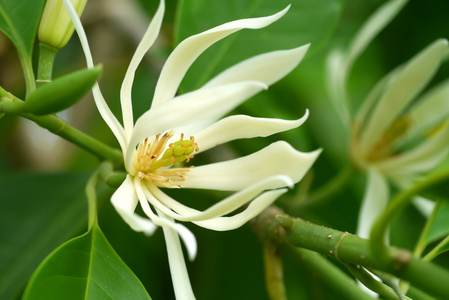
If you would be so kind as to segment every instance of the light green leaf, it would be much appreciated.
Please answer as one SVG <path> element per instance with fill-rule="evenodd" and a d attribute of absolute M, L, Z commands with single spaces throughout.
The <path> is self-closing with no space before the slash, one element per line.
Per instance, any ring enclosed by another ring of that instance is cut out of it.
<path fill-rule="evenodd" d="M 0 299 L 15 299 L 21 292 L 30 276 L 40 263 L 51 251 L 76 234 L 80 232 L 87 219 L 87 201 L 84 195 L 84 188 L 89 174 L 85 172 L 77 173 L 42 174 L 38 173 L 0 174 L 0 225 Z"/>
<path fill-rule="evenodd" d="M 31 58 L 33 46 L 38 24 L 45 0 L 35 0 L 31 1 L 25 0 L 18 0 L 14 1 L 6 0 L 0 0 L 0 30 L 4 32 L 11 40 L 17 49 L 21 58 L 25 58 L 29 59 Z"/>
<path fill-rule="evenodd" d="M 30 281 L 24 295 L 23 300 L 41 299 L 52 300 L 64 299 L 68 300 L 93 299 L 109 299 L 126 300 L 151 299 L 140 281 L 125 264 L 113 249 L 96 223 L 87 233 L 69 241 L 53 252 L 40 266 Z"/>
<path fill-rule="evenodd" d="M 206 50 L 192 66 L 181 86 L 184 91 L 198 88 L 214 75 L 236 63 L 255 55 L 269 51 L 294 48 L 311 42 L 311 48 L 306 57 L 325 41 L 334 27 L 341 11 L 344 0 L 297 0 L 293 1 L 283 0 L 276 1 L 268 0 L 235 0 L 219 1 L 197 0 L 180 0 L 175 26 L 175 40 L 177 44 L 189 36 L 202 32 L 220 24 L 242 18 L 259 17 L 271 15 L 283 9 L 291 2 L 291 8 L 284 17 L 266 28 L 258 30 L 247 30 L 234 34 Z"/>
<path fill-rule="evenodd" d="M 430 226 L 426 239 L 426 244 L 428 244 L 449 235 L 449 201 L 439 201 L 435 208 L 437 211 L 432 223 Z"/>

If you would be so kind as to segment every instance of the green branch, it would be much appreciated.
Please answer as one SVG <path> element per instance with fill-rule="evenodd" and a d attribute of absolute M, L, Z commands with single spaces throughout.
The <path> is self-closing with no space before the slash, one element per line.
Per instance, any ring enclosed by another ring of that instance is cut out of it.
<path fill-rule="evenodd" d="M 40 126 L 76 145 L 97 156 L 101 160 L 108 160 L 112 162 L 117 166 L 123 163 L 122 155 L 120 151 L 109 146 L 86 134 L 69 125 L 64 121 L 53 114 L 49 115 L 39 116 L 24 112 L 24 102 L 11 94 L 0 88 L 0 112 L 8 113 L 18 115 L 28 119 L 34 122 Z"/>
<path fill-rule="evenodd" d="M 369 240 L 363 239 L 347 232 L 343 232 L 310 223 L 300 219 L 293 219 L 287 216 L 281 215 L 277 215 L 277 219 L 285 231 L 284 236 L 285 240 L 293 247 L 302 247 L 336 259 L 345 264 L 351 264 L 360 265 L 370 269 L 376 269 L 391 274 L 408 281 L 416 287 L 428 293 L 439 297 L 443 299 L 449 299 L 449 271 L 446 270 L 434 264 L 414 258 L 410 252 L 406 250 L 402 250 L 390 247 L 386 248 L 388 255 L 391 259 L 388 261 L 381 260 L 371 252 Z"/>
<path fill-rule="evenodd" d="M 371 251 L 376 258 L 376 259 L 381 260 L 388 264 L 392 259 L 388 248 L 385 242 L 385 237 L 390 223 L 410 204 L 412 197 L 416 195 L 420 192 L 434 185 L 441 183 L 449 178 L 449 168 L 447 168 L 433 173 L 416 183 L 415 185 L 408 189 L 403 191 L 396 195 L 386 209 L 376 221 L 373 225 L 370 236 L 371 241 L 370 243 Z"/>

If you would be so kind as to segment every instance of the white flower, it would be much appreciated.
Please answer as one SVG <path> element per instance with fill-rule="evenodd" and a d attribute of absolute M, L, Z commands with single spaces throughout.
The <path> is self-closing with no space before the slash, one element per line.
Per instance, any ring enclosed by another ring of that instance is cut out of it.
<path fill-rule="evenodd" d="M 168 58 L 161 72 L 150 109 L 141 116 L 134 124 L 132 112 L 131 91 L 135 71 L 144 56 L 155 40 L 159 32 L 164 12 L 164 1 L 161 1 L 158 9 L 134 55 L 125 76 L 121 90 L 121 102 L 124 124 L 123 128 L 106 105 L 97 84 L 92 91 L 100 113 L 115 135 L 123 151 L 125 167 L 128 173 L 127 178 L 112 197 L 112 203 L 120 215 L 134 230 L 152 234 L 158 226 L 163 226 L 175 292 L 177 299 L 194 299 L 191 289 L 178 236 L 182 238 L 191 260 L 196 256 L 196 242 L 192 233 L 185 227 L 175 221 L 192 222 L 202 227 L 218 231 L 235 229 L 254 217 L 272 203 L 291 186 L 301 179 L 316 159 L 320 151 L 305 153 L 298 152 L 285 142 L 276 142 L 253 154 L 233 160 L 196 167 L 172 167 L 174 163 L 191 161 L 195 155 L 231 140 L 256 137 L 263 137 L 300 126 L 307 119 L 307 114 L 298 120 L 290 121 L 275 119 L 253 118 L 242 114 L 221 118 L 244 101 L 289 73 L 301 60 L 308 49 L 308 45 L 289 50 L 271 52 L 248 59 L 226 70 L 197 90 L 177 97 L 176 92 L 183 77 L 190 66 L 201 53 L 214 43 L 243 28 L 256 29 L 264 27 L 279 19 L 287 12 L 288 8 L 272 16 L 232 21 L 188 38 L 178 45 Z M 184 205 L 165 194 L 160 188 L 194 188 L 233 191 L 237 192 L 202 212 Z M 91 55 L 81 23 L 72 11 L 71 16 L 81 40 L 88 62 L 89 68 L 93 66 Z M 142 217 L 134 212 L 139 202 L 147 218 Z M 225 216 L 248 203 L 247 208 L 231 216 Z M 71 12 L 69 1 L 64 0 Z"/>
<path fill-rule="evenodd" d="M 359 218 L 358 235 L 368 237 L 373 222 L 386 207 L 389 196 L 388 180 L 401 189 L 410 186 L 417 177 L 431 170 L 446 157 L 449 149 L 449 130 L 446 125 L 449 118 L 449 81 L 444 82 L 429 90 L 423 92 L 448 53 L 448 42 L 444 40 L 437 40 L 405 63 L 388 74 L 376 84 L 364 100 L 356 115 L 349 117 L 344 113 L 339 114 L 351 127 L 351 155 L 354 163 L 368 174 L 368 182 Z M 380 7 L 368 20 L 360 30 L 345 53 L 334 52 L 329 59 L 329 85 L 333 101 L 341 112 L 349 112 L 346 88 L 346 82 L 353 63 L 376 35 L 400 10 L 406 4 L 406 0 L 392 0 Z M 422 207 L 426 204 L 422 201 L 417 201 L 418 206 Z"/>

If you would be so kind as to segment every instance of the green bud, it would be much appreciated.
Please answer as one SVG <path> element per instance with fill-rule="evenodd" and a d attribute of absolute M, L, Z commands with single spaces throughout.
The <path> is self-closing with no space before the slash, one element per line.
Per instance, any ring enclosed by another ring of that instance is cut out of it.
<path fill-rule="evenodd" d="M 38 32 L 38 37 L 40 42 L 48 45 L 57 49 L 63 48 L 68 42 L 74 31 L 74 27 L 67 11 L 62 1 L 63 0 L 47 0 L 42 16 Z M 78 15 L 81 16 L 87 1 L 88 0 L 71 0 L 72 3 Z"/>
<path fill-rule="evenodd" d="M 36 115 L 42 115 L 49 114 L 63 110 L 70 107 L 81 99 L 85 95 L 89 92 L 92 87 L 98 80 L 102 71 L 102 67 L 101 65 L 91 69 L 86 69 L 69 74 L 58 78 L 51 82 L 41 86 L 29 95 L 25 102 L 26 110 Z"/>

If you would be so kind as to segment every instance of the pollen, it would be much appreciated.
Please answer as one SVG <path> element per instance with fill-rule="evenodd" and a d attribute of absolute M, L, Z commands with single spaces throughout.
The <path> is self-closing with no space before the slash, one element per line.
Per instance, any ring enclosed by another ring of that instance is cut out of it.
<path fill-rule="evenodd" d="M 176 182 L 184 181 L 186 175 L 189 171 L 191 167 L 171 168 L 175 163 L 188 162 L 194 157 L 193 153 L 199 151 L 198 145 L 195 141 L 195 139 L 192 135 L 188 140 L 184 140 L 184 135 L 182 132 L 180 139 L 173 143 L 168 144 L 169 140 L 175 135 L 172 129 L 164 134 L 157 134 L 152 141 L 147 138 L 139 144 L 134 157 L 134 163 L 137 171 L 136 176 L 143 180 L 151 182 L 159 186 L 170 188 L 181 188 L 180 184 Z"/>

